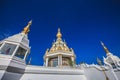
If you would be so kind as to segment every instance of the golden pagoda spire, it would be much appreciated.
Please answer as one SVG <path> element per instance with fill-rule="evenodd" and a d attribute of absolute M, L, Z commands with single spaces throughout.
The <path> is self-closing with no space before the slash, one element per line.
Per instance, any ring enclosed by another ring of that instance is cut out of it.
<path fill-rule="evenodd" d="M 109 55 L 109 51 L 102 41 L 101 40 L 101 45 L 102 45 L 107 55 L 108 53 Z"/>
<path fill-rule="evenodd" d="M 31 21 L 29 21 L 27 26 L 26 26 L 22 32 L 22 33 L 26 34 L 31 30 L 29 29 L 32 23 L 32 19 Z"/>
<path fill-rule="evenodd" d="M 61 31 L 60 33 L 60 28 L 58 28 L 58 32 L 56 36 L 58 37 L 56 38 L 61 38 L 62 36 Z"/>

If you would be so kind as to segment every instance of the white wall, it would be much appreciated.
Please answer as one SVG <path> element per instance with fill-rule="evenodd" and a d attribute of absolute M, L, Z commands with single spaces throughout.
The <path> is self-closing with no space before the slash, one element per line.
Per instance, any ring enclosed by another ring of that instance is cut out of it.
<path fill-rule="evenodd" d="M 85 76 L 83 75 L 63 75 L 53 74 L 55 75 L 51 74 L 24 74 L 22 78 L 19 80 L 86 80 Z"/>
<path fill-rule="evenodd" d="M 85 77 L 86 76 L 88 80 L 106 80 L 105 76 L 103 72 L 104 71 L 101 71 L 93 67 L 91 68 L 86 68 L 84 69 L 85 73 Z M 109 70 L 104 73 L 106 73 L 108 78 L 110 79 L 108 80 L 116 80 L 111 70 Z M 118 80 L 120 80 L 119 78 Z M 120 73 L 119 74 L 120 76 Z"/>

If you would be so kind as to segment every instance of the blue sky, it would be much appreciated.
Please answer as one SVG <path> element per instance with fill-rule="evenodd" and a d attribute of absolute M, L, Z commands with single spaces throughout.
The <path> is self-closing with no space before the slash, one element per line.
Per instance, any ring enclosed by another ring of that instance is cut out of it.
<path fill-rule="evenodd" d="M 45 52 L 46 49 L 51 47 L 52 45 L 53 40 L 57 39 L 56 38 L 57 29 L 60 27 L 63 35 L 63 39 L 65 39 L 67 43 L 68 46 L 73 48 L 75 52 L 77 57 L 76 60 L 77 64 L 81 62 L 85 62 L 89 64 L 94 63 L 96 63 L 96 57 L 98 57 L 102 60 L 102 56 L 105 56 L 105 53 L 100 43 L 102 40 L 112 53 L 118 56 L 120 56 L 120 8 L 120 1 L 118 0 L 0 0 L 0 40 L 1 40 L 7 37 L 18 33 L 21 32 L 26 25 L 29 20 L 33 19 L 33 23 L 30 30 L 29 37 L 31 49 L 31 52 L 28 58 L 29 61 L 30 56 L 32 59 L 31 64 L 36 65 L 42 65 L 43 63 L 43 56 Z"/>

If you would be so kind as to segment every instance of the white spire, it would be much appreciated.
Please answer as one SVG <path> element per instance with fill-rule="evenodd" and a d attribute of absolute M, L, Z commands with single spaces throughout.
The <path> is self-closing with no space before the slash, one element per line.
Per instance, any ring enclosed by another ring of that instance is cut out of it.
<path fill-rule="evenodd" d="M 100 41 L 102 46 L 104 49 L 107 55 L 110 54 L 109 50 L 108 49 L 104 44 L 102 41 Z"/>

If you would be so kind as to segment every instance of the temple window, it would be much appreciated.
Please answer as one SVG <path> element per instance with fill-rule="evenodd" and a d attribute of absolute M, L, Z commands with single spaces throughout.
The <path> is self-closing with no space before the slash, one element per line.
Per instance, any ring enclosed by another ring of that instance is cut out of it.
<path fill-rule="evenodd" d="M 54 67 L 58 66 L 58 58 L 52 58 L 51 60 L 50 58 L 49 65 L 49 66 Z"/>
<path fill-rule="evenodd" d="M 62 65 L 64 66 L 68 66 L 72 64 L 70 63 L 71 61 L 69 58 L 65 57 L 63 57 L 62 60 Z"/>
<path fill-rule="evenodd" d="M 26 50 L 21 47 L 19 47 L 15 55 L 15 56 L 23 59 L 27 50 Z"/>
<path fill-rule="evenodd" d="M 0 51 L 0 54 L 12 55 L 16 47 L 16 45 L 11 44 L 7 43 L 6 42 Z M 0 46 L 1 46 L 1 45 L 0 44 Z"/>

